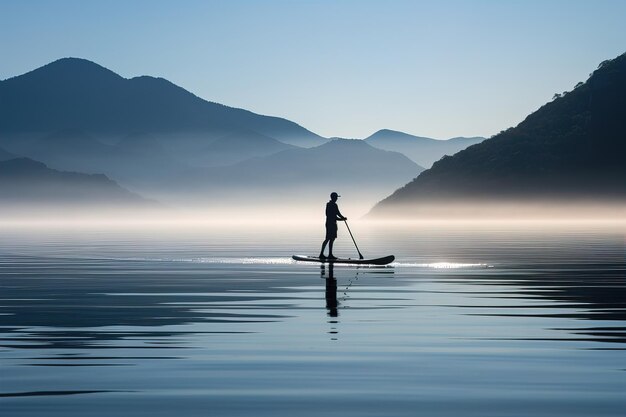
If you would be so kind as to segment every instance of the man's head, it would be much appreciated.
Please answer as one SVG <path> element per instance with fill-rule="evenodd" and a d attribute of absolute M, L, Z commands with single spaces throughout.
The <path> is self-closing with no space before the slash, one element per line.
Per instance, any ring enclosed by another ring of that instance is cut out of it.
<path fill-rule="evenodd" d="M 340 197 L 336 192 L 332 192 L 330 195 L 331 200 L 334 202 L 336 202 L 338 198 L 339 197 Z"/>

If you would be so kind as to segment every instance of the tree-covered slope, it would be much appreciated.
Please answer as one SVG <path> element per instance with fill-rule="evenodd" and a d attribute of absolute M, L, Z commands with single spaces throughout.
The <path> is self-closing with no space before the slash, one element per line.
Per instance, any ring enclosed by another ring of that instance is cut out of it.
<path fill-rule="evenodd" d="M 534 198 L 554 199 L 576 197 L 605 198 L 626 198 L 626 53 L 612 60 L 603 62 L 585 83 L 580 83 L 570 92 L 559 96 L 530 115 L 517 126 L 435 163 L 432 168 L 423 172 L 411 182 L 381 202 L 372 210 L 376 214 L 400 205 L 404 206 L 447 199 L 473 199 L 478 200 Z"/>

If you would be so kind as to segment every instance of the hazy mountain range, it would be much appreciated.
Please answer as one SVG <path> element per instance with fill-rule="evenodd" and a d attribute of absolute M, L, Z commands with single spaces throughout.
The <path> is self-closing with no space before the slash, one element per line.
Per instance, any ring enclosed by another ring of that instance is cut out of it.
<path fill-rule="evenodd" d="M 482 202 L 523 199 L 539 199 L 548 201 L 577 199 L 622 200 L 626 199 L 626 53 L 612 60 L 603 62 L 585 83 L 579 83 L 572 91 L 557 97 L 530 115 L 517 126 L 437 162 L 429 169 L 377 205 L 373 210 L 374 214 L 391 213 L 402 208 L 409 209 L 436 201 L 448 201 L 472 200 Z"/>
<path fill-rule="evenodd" d="M 0 161 L 16 158 L 17 156 L 9 152 L 2 148 L 0 148 Z"/>
<path fill-rule="evenodd" d="M 602 64 L 589 80 L 528 116 L 522 123 L 487 140 L 481 137 L 457 138 L 441 141 L 384 129 L 362 140 L 328 140 L 289 120 L 262 115 L 206 101 L 164 79 L 144 76 L 126 79 L 91 61 L 73 58 L 62 59 L 22 75 L 0 82 L 0 161 L 22 156 L 41 161 L 49 166 L 23 160 L 19 171 L 6 170 L 2 187 L 8 188 L 13 174 L 27 196 L 32 191 L 46 195 L 40 184 L 53 184 L 33 179 L 30 192 L 25 172 L 30 169 L 40 174 L 45 170 L 77 171 L 87 174 L 105 174 L 107 181 L 122 189 L 113 181 L 151 198 L 156 197 L 170 204 L 195 201 L 212 204 L 216 199 L 273 200 L 280 204 L 320 196 L 336 189 L 364 202 L 373 202 L 410 181 L 374 209 L 377 214 L 398 206 L 411 207 L 424 201 L 466 199 L 480 200 L 534 197 L 592 196 L 606 199 L 625 195 L 625 86 L 624 55 Z M 56 189 L 68 190 L 76 186 L 77 195 L 89 195 L 74 177 L 54 174 Z M 113 194 L 94 182 L 93 188 L 111 201 L 131 201 Z M 65 190 L 57 196 L 71 200 Z M 67 188 L 58 185 L 66 180 Z"/>
<path fill-rule="evenodd" d="M 370 195 L 371 204 L 424 169 L 403 156 L 384 151 L 397 148 L 392 140 L 345 141 L 338 145 L 288 120 L 255 114 L 248 111 L 206 101 L 163 79 L 145 76 L 126 79 L 99 65 L 83 59 L 64 58 L 30 72 L 0 82 L 0 145 L 6 148 L 6 160 L 18 155 L 44 162 L 52 169 L 76 171 L 91 174 L 102 173 L 139 193 L 171 200 L 185 198 L 196 199 L 208 190 L 217 195 L 241 194 L 245 190 L 267 190 L 291 187 L 302 193 L 306 189 L 325 189 L 324 195 L 337 184 L 362 196 Z M 420 141 L 408 141 L 404 148 L 413 157 L 419 154 Z M 441 145 L 441 153 L 427 156 L 437 160 L 449 149 Z M 374 141 L 376 147 L 366 146 Z"/>
<path fill-rule="evenodd" d="M 440 140 L 424 137 L 415 136 L 402 132 L 385 129 L 378 131 L 365 139 L 368 144 L 381 149 L 398 152 L 402 153 L 414 161 L 421 166 L 428 168 L 435 162 L 445 155 L 452 155 L 470 146 L 483 141 L 485 137 L 457 137 L 446 140 Z"/>
<path fill-rule="evenodd" d="M 229 197 L 236 197 L 241 200 L 270 202 L 289 201 L 294 205 L 310 198 L 318 199 L 326 199 L 331 190 L 339 190 L 352 199 L 368 201 L 374 196 L 383 196 L 387 193 L 391 184 L 402 185 L 424 169 L 400 153 L 380 150 L 373 147 L 361 140 L 332 140 L 323 145 L 308 149 L 298 148 L 290 149 L 267 156 L 246 160 L 230 166 L 204 168 L 185 173 L 179 178 L 171 178 L 169 182 L 160 185 L 159 189 L 171 193 L 189 196 L 198 201 Z"/>
<path fill-rule="evenodd" d="M 127 206 L 142 207 L 156 207 L 155 203 L 144 199 L 137 195 L 121 187 L 116 183 L 105 176 L 100 174 L 90 175 L 72 172 L 62 172 L 48 168 L 45 164 L 26 158 L 17 158 L 0 161 L 0 185 L 3 206 L 32 204 L 35 209 L 43 205 L 64 205 L 69 203 L 89 206 L 101 209 L 122 204 Z"/>
<path fill-rule="evenodd" d="M 206 146 L 198 150 L 191 158 L 192 164 L 196 166 L 211 166 L 228 165 L 248 159 L 270 155 L 284 150 L 298 148 L 295 146 L 287 144 L 265 135 L 256 132 L 243 130 L 226 135 L 210 143 Z"/>
<path fill-rule="evenodd" d="M 124 137 L 117 143 L 112 144 L 106 143 L 83 131 L 67 129 L 62 131 L 57 131 L 30 142 L 30 147 L 22 148 L 20 154 L 43 162 L 56 169 L 77 171 L 87 173 L 103 173 L 122 183 L 141 189 L 142 185 L 158 183 L 164 178 L 170 176 L 175 173 L 189 169 L 188 165 L 174 157 L 151 134 L 130 134 Z"/>
<path fill-rule="evenodd" d="M 96 136 L 118 137 L 134 132 L 158 134 L 169 140 L 178 141 L 178 136 L 167 136 L 168 132 L 179 135 L 184 133 L 196 140 L 215 139 L 243 128 L 278 139 L 283 142 L 304 146 L 318 145 L 324 142 L 323 138 L 286 119 L 259 115 L 246 110 L 234 108 L 204 100 L 162 78 L 143 76 L 126 79 L 99 65 L 83 59 L 63 58 L 27 73 L 0 82 L 0 113 L 2 117 L 0 133 L 47 133 L 68 129 L 82 130 Z"/>

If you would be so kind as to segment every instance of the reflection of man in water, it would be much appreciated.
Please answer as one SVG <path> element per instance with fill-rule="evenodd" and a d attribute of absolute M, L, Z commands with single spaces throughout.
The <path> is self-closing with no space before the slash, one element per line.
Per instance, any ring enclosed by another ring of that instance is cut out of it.
<path fill-rule="evenodd" d="M 331 200 L 326 204 L 326 221 L 325 225 L 326 229 L 326 236 L 321 248 L 319 259 L 328 259 L 332 260 L 337 259 L 332 253 L 333 245 L 334 241 L 337 237 L 337 220 L 348 220 L 340 212 L 336 202 L 339 196 L 336 192 L 332 192 L 330 195 Z M 327 243 L 329 248 L 329 256 L 325 258 L 324 253 Z"/>
<path fill-rule="evenodd" d="M 325 290 L 326 307 L 328 311 L 328 315 L 331 317 L 338 317 L 338 310 L 337 289 L 337 281 L 334 277 L 333 270 L 334 265 L 331 262 L 329 265 L 329 274 L 324 281 L 326 281 Z M 321 274 L 323 278 L 325 274 L 324 264 L 322 264 Z"/>

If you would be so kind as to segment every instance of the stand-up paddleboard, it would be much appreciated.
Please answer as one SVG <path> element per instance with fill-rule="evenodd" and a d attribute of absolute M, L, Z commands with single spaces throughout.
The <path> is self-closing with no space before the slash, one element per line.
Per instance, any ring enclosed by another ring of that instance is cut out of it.
<path fill-rule="evenodd" d="M 292 258 L 297 261 L 312 262 L 318 263 L 341 264 L 371 265 L 386 265 L 394 261 L 395 257 L 391 255 L 383 257 L 370 259 L 361 259 L 341 258 L 329 260 L 330 259 L 309 256 L 293 255 Z"/>

